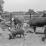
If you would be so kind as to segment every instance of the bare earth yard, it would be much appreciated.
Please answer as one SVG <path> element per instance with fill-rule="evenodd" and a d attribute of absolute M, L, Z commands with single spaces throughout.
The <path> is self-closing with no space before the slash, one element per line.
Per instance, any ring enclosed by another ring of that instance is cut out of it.
<path fill-rule="evenodd" d="M 13 40 L 3 39 L 4 38 L 0 39 L 0 46 L 46 46 L 46 41 L 44 42 L 41 41 L 41 38 L 43 35 L 29 34 L 27 34 L 27 35 L 24 40 L 24 38 L 18 38 Z"/>
<path fill-rule="evenodd" d="M 4 37 L 3 35 L 2 37 L 4 38 L 1 38 L 1 35 L 0 38 L 0 46 L 46 46 L 46 41 L 44 42 L 41 41 L 41 37 L 45 36 L 44 35 L 32 33 L 34 34 L 31 33 L 29 33 L 24 37 L 26 38 L 16 38 L 12 40 L 8 40 L 7 37 L 8 35 L 7 36 L 8 31 L 2 32 L 3 33 Z M 2 31 L 0 27 L 0 33 Z M 4 36 L 6 37 L 5 39 Z"/>

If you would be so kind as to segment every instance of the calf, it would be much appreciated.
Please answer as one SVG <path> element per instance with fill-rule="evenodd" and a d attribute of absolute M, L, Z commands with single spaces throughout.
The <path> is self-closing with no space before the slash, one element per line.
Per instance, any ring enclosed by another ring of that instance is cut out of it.
<path fill-rule="evenodd" d="M 24 38 L 24 30 L 18 30 L 20 31 L 15 31 L 11 33 L 13 34 L 8 36 L 10 36 L 9 39 L 13 39 L 18 35 L 20 35 L 20 39 L 22 34 Z"/>

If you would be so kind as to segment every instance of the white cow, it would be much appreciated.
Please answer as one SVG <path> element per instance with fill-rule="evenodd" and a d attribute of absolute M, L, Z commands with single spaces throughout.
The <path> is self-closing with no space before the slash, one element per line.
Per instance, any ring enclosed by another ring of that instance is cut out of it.
<path fill-rule="evenodd" d="M 26 23 L 23 24 L 23 29 L 26 31 L 29 27 L 30 26 Z"/>
<path fill-rule="evenodd" d="M 37 27 L 36 30 L 36 32 L 44 33 L 44 29 L 46 28 L 43 27 Z"/>

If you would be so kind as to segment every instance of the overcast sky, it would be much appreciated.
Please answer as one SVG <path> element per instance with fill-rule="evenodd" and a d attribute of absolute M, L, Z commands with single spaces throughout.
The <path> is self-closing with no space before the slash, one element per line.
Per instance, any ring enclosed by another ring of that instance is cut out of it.
<path fill-rule="evenodd" d="M 38 10 L 46 10 L 46 0 L 3 0 L 5 1 L 4 6 L 4 10 L 7 11 L 27 11 L 29 9 L 34 9 L 35 11 Z"/>

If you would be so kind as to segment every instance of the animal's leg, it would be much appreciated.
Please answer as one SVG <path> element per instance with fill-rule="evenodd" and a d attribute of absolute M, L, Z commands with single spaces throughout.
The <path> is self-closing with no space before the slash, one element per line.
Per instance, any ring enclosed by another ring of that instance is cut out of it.
<path fill-rule="evenodd" d="M 15 33 L 13 38 L 15 39 L 16 35 Z"/>
<path fill-rule="evenodd" d="M 34 31 L 35 33 L 36 31 L 36 27 L 33 27 Z"/>
<path fill-rule="evenodd" d="M 24 38 L 24 33 L 22 34 L 23 36 Z"/>
<path fill-rule="evenodd" d="M 46 39 L 46 34 L 43 35 L 45 35 L 44 39 Z"/>
<path fill-rule="evenodd" d="M 9 33 L 9 40 L 13 38 L 12 37 Z"/>
<path fill-rule="evenodd" d="M 21 36 L 22 34 L 22 38 L 24 38 L 24 34 L 22 32 Z"/>
<path fill-rule="evenodd" d="M 24 35 L 25 34 L 22 34 L 23 38 L 25 38 Z"/>
<path fill-rule="evenodd" d="M 45 37 L 46 39 L 46 35 L 45 33 Z"/>
<path fill-rule="evenodd" d="M 42 41 L 45 41 L 45 37 L 42 37 Z"/>
<path fill-rule="evenodd" d="M 13 33 L 12 35 L 12 39 L 14 39 L 16 36 L 17 35 Z"/>
<path fill-rule="evenodd" d="M 21 35 L 20 33 L 20 37 L 21 39 Z"/>

